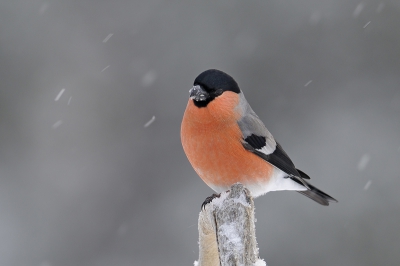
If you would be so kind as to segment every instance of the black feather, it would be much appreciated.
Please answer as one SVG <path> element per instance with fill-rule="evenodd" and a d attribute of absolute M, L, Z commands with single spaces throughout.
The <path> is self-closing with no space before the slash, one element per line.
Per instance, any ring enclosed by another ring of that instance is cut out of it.
<path fill-rule="evenodd" d="M 203 72 L 198 76 L 196 78 L 194 82 L 194 85 L 199 85 L 203 87 L 207 92 L 212 92 L 217 90 L 221 90 L 221 93 L 225 91 L 231 91 L 236 93 L 240 93 L 240 90 L 238 85 L 236 81 L 229 75 L 219 70 L 214 69 L 210 69 Z"/>
<path fill-rule="evenodd" d="M 254 149 L 260 149 L 266 145 L 266 138 L 262 136 L 258 136 L 254 134 L 251 135 L 246 138 L 245 137 L 245 141 L 251 145 Z"/>
<path fill-rule="evenodd" d="M 260 142 L 260 137 L 257 138 L 252 135 L 245 139 L 245 143 L 243 143 L 244 148 L 257 155 L 266 161 L 270 163 L 284 172 L 288 174 L 286 178 L 290 178 L 297 183 L 308 189 L 304 191 L 296 191 L 306 196 L 320 204 L 325 206 L 329 206 L 329 202 L 337 202 L 337 200 L 310 184 L 303 179 L 310 179 L 310 177 L 302 171 L 295 168 L 294 164 L 280 145 L 281 144 L 277 143 L 276 148 L 272 154 L 266 154 L 257 150 L 259 146 Z M 249 137 L 249 141 L 246 141 L 248 139 Z"/>
<path fill-rule="evenodd" d="M 308 190 L 302 191 L 296 191 L 298 192 L 303 195 L 304 195 L 322 205 L 327 206 L 329 205 L 329 202 L 338 202 L 338 201 L 324 192 L 314 186 L 310 184 L 304 180 L 300 181 L 294 178 L 291 178 L 291 179 L 299 184 L 303 185 L 303 183 L 302 182 L 305 182 L 307 184 L 308 188 Z"/>
<path fill-rule="evenodd" d="M 296 169 L 299 173 L 301 177 L 301 178 L 306 179 L 308 179 L 309 181 L 310 178 L 307 174 L 302 171 L 298 169 Z"/>
<path fill-rule="evenodd" d="M 205 90 L 208 96 L 206 100 L 198 101 L 193 98 L 194 105 L 200 108 L 207 107 L 209 103 L 213 101 L 216 97 L 220 96 L 223 92 L 228 91 L 239 93 L 241 92 L 239 87 L 236 81 L 229 75 L 219 70 L 214 69 L 210 69 L 203 72 L 195 78 L 194 85 L 200 86 L 204 90 Z"/>
<path fill-rule="evenodd" d="M 256 147 L 255 147 L 249 143 L 246 143 L 242 145 L 248 150 L 252 152 L 268 162 L 278 168 L 289 175 L 288 176 L 292 175 L 295 176 L 301 176 L 290 159 L 286 153 L 282 148 L 279 143 L 276 143 L 276 148 L 273 153 L 269 154 L 266 154 L 260 151 L 256 150 L 257 149 L 261 149 Z"/>

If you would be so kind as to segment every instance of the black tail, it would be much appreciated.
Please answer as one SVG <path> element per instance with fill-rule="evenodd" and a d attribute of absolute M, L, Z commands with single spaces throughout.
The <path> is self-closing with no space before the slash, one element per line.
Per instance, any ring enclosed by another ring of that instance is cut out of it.
<path fill-rule="evenodd" d="M 313 200 L 322 205 L 327 206 L 329 205 L 329 202 L 338 202 L 337 200 L 325 193 L 317 188 L 306 182 L 309 188 L 309 190 L 301 191 L 296 191 L 308 197 Z"/>
<path fill-rule="evenodd" d="M 320 190 L 312 185 L 303 179 L 310 179 L 308 175 L 307 175 L 303 172 L 297 169 L 298 172 L 300 173 L 301 177 L 293 176 L 289 176 L 292 180 L 301 185 L 307 188 L 307 190 L 303 191 L 296 191 L 304 195 L 322 205 L 327 206 L 329 205 L 329 202 L 338 202 L 337 200 Z"/>

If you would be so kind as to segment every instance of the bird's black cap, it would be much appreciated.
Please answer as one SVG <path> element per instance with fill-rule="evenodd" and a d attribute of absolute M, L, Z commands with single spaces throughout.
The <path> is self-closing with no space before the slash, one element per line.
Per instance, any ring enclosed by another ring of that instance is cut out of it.
<path fill-rule="evenodd" d="M 199 85 L 203 88 L 208 92 L 211 93 L 220 89 L 221 93 L 225 91 L 231 91 L 236 93 L 240 93 L 240 90 L 238 85 L 236 81 L 229 75 L 219 70 L 214 69 L 210 69 L 203 72 L 195 79 L 194 84 L 195 85 Z"/>

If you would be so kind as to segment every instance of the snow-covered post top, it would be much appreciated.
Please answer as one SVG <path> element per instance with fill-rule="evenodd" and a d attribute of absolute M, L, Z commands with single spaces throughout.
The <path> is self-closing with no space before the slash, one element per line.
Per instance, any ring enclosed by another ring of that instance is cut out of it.
<path fill-rule="evenodd" d="M 254 203 L 249 191 L 239 183 L 232 185 L 230 191 L 222 193 L 220 197 L 215 199 L 202 210 L 199 215 L 198 227 L 199 231 L 199 261 L 195 262 L 195 266 L 225 266 L 238 265 L 249 266 L 266 266 L 265 262 L 259 259 L 258 249 L 255 235 L 254 214 Z"/>

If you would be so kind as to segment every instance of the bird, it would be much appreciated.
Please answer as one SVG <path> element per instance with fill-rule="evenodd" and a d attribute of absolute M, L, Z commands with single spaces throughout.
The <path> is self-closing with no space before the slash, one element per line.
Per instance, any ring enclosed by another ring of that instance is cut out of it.
<path fill-rule="evenodd" d="M 275 139 L 246 100 L 244 95 L 238 84 L 231 76 L 224 72 L 216 69 L 210 69 L 203 72 L 196 77 L 192 87 L 189 91 L 189 99 L 182 119 L 180 136 L 184 152 L 195 171 L 206 184 L 217 193 L 229 190 L 231 185 L 239 182 L 247 188 L 254 199 L 271 191 L 292 190 L 304 195 L 322 205 L 328 206 L 330 202 L 337 202 L 337 200 L 309 183 L 310 176 L 296 168 L 292 161 L 282 147 Z M 215 194 L 207 198 L 202 207 L 214 198 L 220 194 Z"/>

